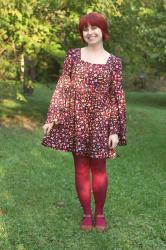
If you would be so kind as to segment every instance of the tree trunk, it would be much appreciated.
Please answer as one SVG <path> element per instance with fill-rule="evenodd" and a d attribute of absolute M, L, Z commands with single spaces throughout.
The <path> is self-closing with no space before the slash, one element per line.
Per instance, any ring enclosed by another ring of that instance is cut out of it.
<path fill-rule="evenodd" d="M 33 66 L 31 63 L 32 63 L 27 56 L 24 56 L 24 77 L 23 92 L 28 95 L 32 95 L 33 93 L 33 87 L 27 85 L 30 85 L 28 84 L 28 80 L 31 80 L 32 82 L 36 79 L 34 79 L 35 74 L 34 73 L 30 73 L 34 71 L 35 73 L 35 69 L 32 70 Z"/>

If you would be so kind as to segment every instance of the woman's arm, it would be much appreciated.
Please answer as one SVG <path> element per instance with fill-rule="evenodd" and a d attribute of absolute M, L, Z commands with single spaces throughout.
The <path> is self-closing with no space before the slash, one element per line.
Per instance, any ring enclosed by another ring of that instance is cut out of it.
<path fill-rule="evenodd" d="M 45 123 L 51 123 L 53 122 L 63 124 L 65 121 L 64 111 L 65 103 L 65 89 L 69 84 L 69 82 L 71 78 L 72 62 L 73 64 L 72 53 L 72 49 L 69 49 L 66 54 L 66 56 L 64 62 L 63 70 L 55 87 L 50 103 L 47 114 L 47 119 Z"/>
<path fill-rule="evenodd" d="M 110 135 L 113 134 L 117 134 L 119 139 L 119 141 L 118 145 L 126 145 L 127 143 L 127 133 L 126 114 L 126 106 L 125 93 L 122 84 L 122 62 L 120 58 L 116 56 L 115 60 L 112 65 L 113 68 L 112 73 L 111 88 L 110 92 L 111 102 L 111 107 L 110 126 Z"/>

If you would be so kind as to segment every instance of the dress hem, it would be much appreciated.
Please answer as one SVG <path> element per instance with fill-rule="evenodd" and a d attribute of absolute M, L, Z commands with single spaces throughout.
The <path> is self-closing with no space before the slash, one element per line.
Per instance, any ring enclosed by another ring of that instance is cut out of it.
<path fill-rule="evenodd" d="M 44 144 L 42 141 L 41 145 L 45 146 L 43 147 L 48 147 L 58 151 L 68 152 L 72 152 L 70 153 L 74 152 L 78 155 L 86 156 L 91 158 L 98 159 L 111 159 L 111 160 L 115 159 L 119 157 L 119 155 L 116 151 L 116 155 L 114 156 L 99 157 L 93 157 L 85 153 L 83 153 L 76 151 L 72 150 L 65 148 L 67 149 L 63 148 L 57 147 L 50 145 Z"/>

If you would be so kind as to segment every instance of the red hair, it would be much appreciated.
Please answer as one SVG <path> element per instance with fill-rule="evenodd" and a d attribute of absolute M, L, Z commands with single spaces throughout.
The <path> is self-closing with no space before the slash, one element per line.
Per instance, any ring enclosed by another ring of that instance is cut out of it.
<path fill-rule="evenodd" d="M 99 27 L 102 31 L 103 39 L 103 41 L 110 39 L 109 38 L 108 25 L 105 17 L 101 14 L 96 12 L 93 12 L 82 16 L 80 19 L 79 25 L 78 29 L 81 36 L 83 42 L 85 42 L 83 36 L 83 31 L 84 27 L 87 27 L 88 25 L 95 26 Z"/>

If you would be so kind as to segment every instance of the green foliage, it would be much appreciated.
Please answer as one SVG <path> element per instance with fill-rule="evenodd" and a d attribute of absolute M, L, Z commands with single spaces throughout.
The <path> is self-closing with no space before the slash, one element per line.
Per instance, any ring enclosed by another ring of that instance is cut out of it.
<path fill-rule="evenodd" d="M 166 52 L 165 48 L 166 40 L 166 25 L 165 27 L 166 18 L 165 14 L 166 6 L 163 0 L 156 1 L 154 0 L 150 1 L 144 0 L 140 1 L 132 0 L 111 0 L 107 1 L 97 0 L 76 1 L 62 0 L 21 0 L 0 0 L 0 7 L 0 73 L 1 79 L 19 81 L 21 75 L 20 58 L 24 53 L 24 57 L 28 59 L 30 63 L 24 65 L 25 69 L 25 80 L 24 84 L 27 84 L 28 80 L 34 81 L 31 71 L 31 65 L 34 65 L 35 73 L 39 78 L 44 76 L 43 81 L 58 74 L 59 67 L 55 68 L 53 64 L 60 65 L 63 63 L 65 52 L 69 47 L 78 47 L 82 46 L 78 30 L 78 23 L 81 16 L 92 11 L 100 12 L 105 15 L 108 21 L 110 36 L 110 40 L 105 43 L 105 48 L 116 55 L 122 57 L 124 68 L 125 82 L 129 83 L 143 71 L 147 79 L 156 72 L 158 77 L 164 76 L 166 59 Z M 42 75 L 42 69 L 38 66 L 42 64 L 42 60 L 45 64 L 45 73 Z M 50 70 L 54 68 L 52 72 Z"/>

